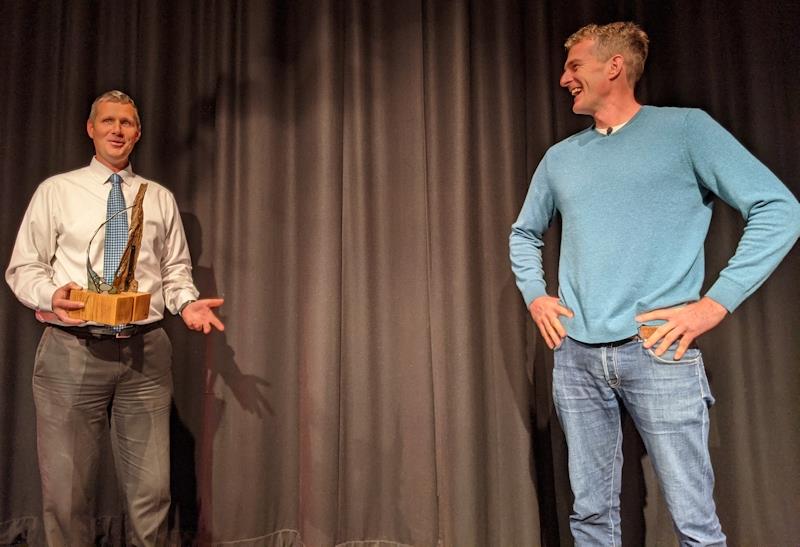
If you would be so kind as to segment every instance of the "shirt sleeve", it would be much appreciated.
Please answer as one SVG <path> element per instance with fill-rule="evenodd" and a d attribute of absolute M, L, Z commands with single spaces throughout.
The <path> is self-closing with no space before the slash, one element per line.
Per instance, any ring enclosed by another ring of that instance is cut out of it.
<path fill-rule="evenodd" d="M 547 154 L 533 175 L 527 195 L 517 220 L 512 226 L 509 242 L 511 266 L 516 278 L 516 282 L 527 307 L 535 299 L 546 294 L 542 255 L 543 237 L 555 214 L 556 210 L 547 170 Z"/>
<path fill-rule="evenodd" d="M 687 114 L 685 137 L 691 162 L 701 184 L 741 213 L 747 223 L 734 255 L 706 294 L 732 312 L 767 279 L 800 236 L 800 205 L 789 189 L 726 130 L 702 110 L 692 110 Z"/>
<path fill-rule="evenodd" d="M 45 181 L 36 190 L 23 217 L 17 236 L 11 258 L 5 274 L 5 278 L 12 291 L 20 302 L 33 309 L 52 311 L 52 296 L 57 287 L 53 279 L 54 271 L 51 265 L 56 249 L 57 235 L 57 201 L 54 196 L 52 185 Z"/>
<path fill-rule="evenodd" d="M 165 238 L 161 263 L 162 288 L 165 304 L 170 313 L 177 314 L 182 305 L 189 300 L 196 300 L 200 294 L 193 282 L 191 259 L 189 249 L 177 204 L 172 194 L 168 192 L 165 207 Z"/>

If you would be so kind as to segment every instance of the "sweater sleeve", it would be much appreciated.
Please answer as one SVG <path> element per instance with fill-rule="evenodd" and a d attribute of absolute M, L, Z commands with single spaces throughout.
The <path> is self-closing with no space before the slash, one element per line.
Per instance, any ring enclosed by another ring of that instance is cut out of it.
<path fill-rule="evenodd" d="M 516 278 L 516 282 L 527 307 L 536 298 L 547 294 L 542 259 L 543 236 L 555 214 L 555 206 L 547 170 L 547 154 L 534 173 L 524 204 L 516 221 L 513 225 L 509 240 L 511 265 Z"/>
<path fill-rule="evenodd" d="M 800 205 L 788 188 L 765 166 L 748 151 L 728 132 L 702 110 L 690 110 L 686 117 L 685 140 L 690 160 L 700 183 L 742 214 L 747 223 L 735 253 L 706 294 L 732 312 L 767 279 L 800 236 Z"/>

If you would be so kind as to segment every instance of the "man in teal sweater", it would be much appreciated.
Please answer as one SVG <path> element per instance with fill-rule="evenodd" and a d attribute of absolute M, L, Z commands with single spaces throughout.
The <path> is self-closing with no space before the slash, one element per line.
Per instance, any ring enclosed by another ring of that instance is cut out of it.
<path fill-rule="evenodd" d="M 643 71 L 648 49 L 648 36 L 634 23 L 613 23 L 605 26 L 587 25 L 567 39 L 568 55 L 560 83 L 573 97 L 573 113 L 593 116 L 595 125 L 550 147 L 536 170 L 525 202 L 510 236 L 511 261 L 519 289 L 544 340 L 555 353 L 553 380 L 554 403 L 567 439 L 570 479 L 575 501 L 569 523 L 577 545 L 621 545 L 619 498 L 622 459 L 620 413 L 623 404 L 637 427 L 649 452 L 682 545 L 725 545 L 713 498 L 713 475 L 708 450 L 708 409 L 713 402 L 695 338 L 715 327 L 768 277 L 800 236 L 800 205 L 789 190 L 710 116 L 697 109 L 644 107 L 635 100 L 634 87 Z M 710 221 L 714 194 L 742 213 L 748 223 L 734 256 L 705 295 L 699 295 L 704 276 L 704 244 Z M 558 298 L 546 293 L 542 263 L 543 235 L 557 212 L 562 220 Z"/>

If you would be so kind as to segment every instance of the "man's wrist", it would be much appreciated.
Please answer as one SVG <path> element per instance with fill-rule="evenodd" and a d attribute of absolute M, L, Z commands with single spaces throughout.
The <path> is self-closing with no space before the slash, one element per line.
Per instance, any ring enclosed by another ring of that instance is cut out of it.
<path fill-rule="evenodd" d="M 189 305 L 194 302 L 196 302 L 196 299 L 190 299 L 185 302 L 179 307 L 178 311 L 178 315 L 181 316 L 185 308 Z"/>

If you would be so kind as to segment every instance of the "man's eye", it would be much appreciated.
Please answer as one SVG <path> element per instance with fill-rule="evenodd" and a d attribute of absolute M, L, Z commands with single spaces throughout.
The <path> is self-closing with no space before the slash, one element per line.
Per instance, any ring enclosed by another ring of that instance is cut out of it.
<path fill-rule="evenodd" d="M 122 122 L 122 125 L 126 127 L 130 127 L 132 125 L 131 122 L 126 120 Z"/>

